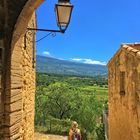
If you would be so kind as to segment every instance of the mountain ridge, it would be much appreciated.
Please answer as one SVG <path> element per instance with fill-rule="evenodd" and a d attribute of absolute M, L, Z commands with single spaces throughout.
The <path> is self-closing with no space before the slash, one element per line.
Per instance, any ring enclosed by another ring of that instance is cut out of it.
<path fill-rule="evenodd" d="M 101 75 L 106 77 L 107 75 L 107 67 L 106 65 L 92 64 L 88 64 L 76 62 L 65 60 L 61 60 L 56 58 L 43 56 L 39 55 L 37 55 L 36 58 L 36 71 L 38 72 L 45 73 L 60 74 L 69 75 L 86 76 L 93 76 L 91 77 Z"/>

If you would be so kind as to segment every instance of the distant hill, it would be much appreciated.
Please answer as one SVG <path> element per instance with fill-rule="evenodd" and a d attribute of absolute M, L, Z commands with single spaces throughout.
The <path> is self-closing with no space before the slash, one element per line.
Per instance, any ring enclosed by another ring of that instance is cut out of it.
<path fill-rule="evenodd" d="M 107 75 L 107 67 L 103 65 L 100 65 L 86 64 L 75 62 L 63 60 L 61 60 L 54 58 L 41 56 L 37 55 L 36 60 L 36 65 L 37 63 L 36 70 L 37 72 L 46 73 L 59 74 L 68 75 L 85 76 L 94 76 L 101 75 L 106 77 Z"/>

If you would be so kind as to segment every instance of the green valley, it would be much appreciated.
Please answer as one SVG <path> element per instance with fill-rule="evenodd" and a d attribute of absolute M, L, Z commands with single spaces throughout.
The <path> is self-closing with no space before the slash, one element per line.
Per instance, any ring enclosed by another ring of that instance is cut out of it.
<path fill-rule="evenodd" d="M 102 115 L 102 111 L 107 108 L 108 92 L 108 88 L 107 79 L 103 76 L 87 77 L 89 76 L 73 76 L 53 74 L 39 73 L 37 73 L 37 77 L 36 104 L 36 110 L 35 121 L 36 131 L 47 133 L 60 134 L 67 135 L 70 128 L 71 121 L 75 120 L 77 121 L 82 132 L 83 132 L 85 128 L 87 133 L 87 138 L 96 136 L 96 140 L 99 137 L 95 134 L 98 129 L 99 131 L 103 131 L 103 124 L 99 121 Z M 102 139 L 103 140 L 104 139 L 104 135 L 103 134 Z"/>

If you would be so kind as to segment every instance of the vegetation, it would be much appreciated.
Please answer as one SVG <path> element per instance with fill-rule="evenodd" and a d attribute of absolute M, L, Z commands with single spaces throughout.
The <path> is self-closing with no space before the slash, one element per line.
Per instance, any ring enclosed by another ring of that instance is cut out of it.
<path fill-rule="evenodd" d="M 96 135 L 99 136 L 97 135 L 103 131 L 100 131 L 101 128 L 102 130 L 102 126 L 98 127 L 100 123 L 100 119 L 102 114 L 102 110 L 106 107 L 107 99 L 107 95 L 108 91 L 107 86 L 107 79 L 99 76 L 93 77 L 81 77 L 61 75 L 47 74 L 37 73 L 37 79 L 36 102 L 36 113 L 35 120 L 36 130 L 39 131 L 52 133 L 63 134 L 68 134 L 68 132 L 70 128 L 70 124 L 72 120 L 76 120 L 78 122 L 79 126 L 82 130 L 87 132 L 87 136 L 93 137 L 96 131 Z"/>
<path fill-rule="evenodd" d="M 96 140 L 105 140 L 105 136 L 104 125 L 102 122 L 101 124 L 97 125 L 95 130 L 96 132 L 97 137 Z"/>
<path fill-rule="evenodd" d="M 89 76 L 84 77 L 86 76 L 72 76 L 57 74 L 51 74 L 41 73 L 37 73 L 37 77 L 36 82 L 37 80 L 37 86 L 47 86 L 53 83 L 57 82 L 66 83 L 70 86 L 79 87 L 85 87 L 90 86 L 90 88 L 94 88 L 98 85 L 100 87 L 104 87 L 100 89 L 106 90 L 108 86 L 106 85 L 108 85 L 107 78 L 103 76 L 87 77 Z"/>

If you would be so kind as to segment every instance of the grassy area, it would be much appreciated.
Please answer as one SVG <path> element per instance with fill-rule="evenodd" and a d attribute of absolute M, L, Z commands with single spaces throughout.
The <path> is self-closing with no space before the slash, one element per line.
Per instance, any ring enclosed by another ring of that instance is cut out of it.
<path fill-rule="evenodd" d="M 101 99 L 102 98 L 107 100 L 108 98 L 108 88 L 99 86 L 87 86 L 83 87 L 80 87 L 80 89 L 84 91 L 86 95 L 90 95 L 95 94 L 95 97 L 96 95 L 98 99 Z"/>
<path fill-rule="evenodd" d="M 71 125 L 71 121 L 67 120 L 61 120 L 53 118 L 49 118 L 47 119 L 46 117 L 46 124 L 45 126 L 41 126 L 39 125 L 35 126 L 35 127 L 36 132 L 44 133 L 55 134 L 64 135 L 68 135 L 69 130 Z"/>

